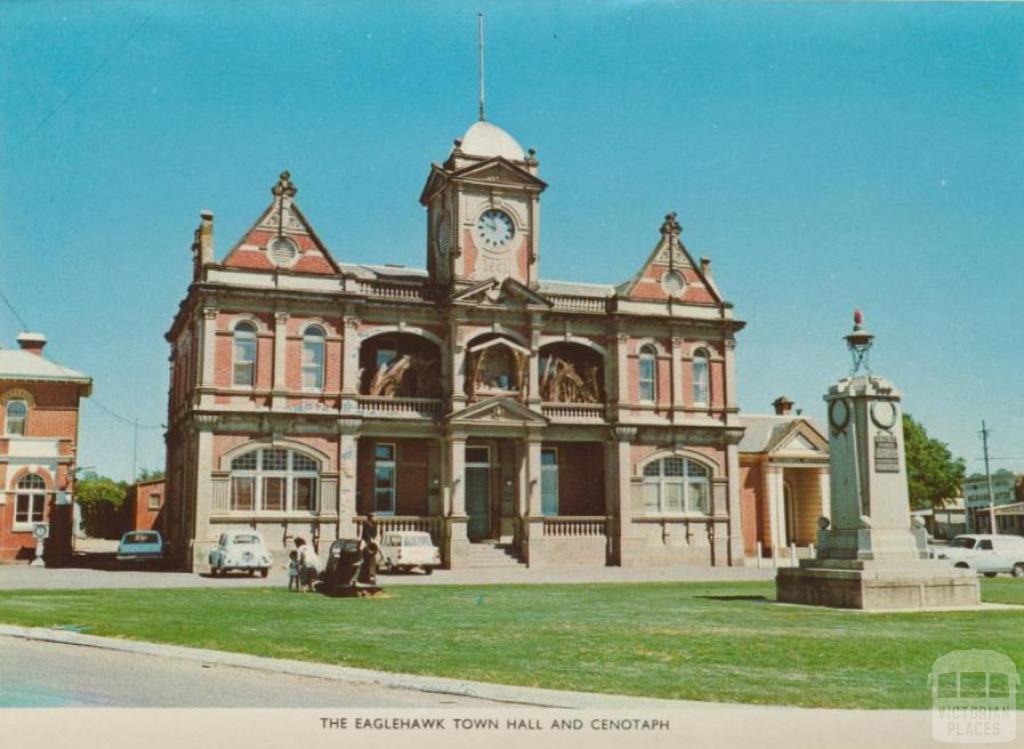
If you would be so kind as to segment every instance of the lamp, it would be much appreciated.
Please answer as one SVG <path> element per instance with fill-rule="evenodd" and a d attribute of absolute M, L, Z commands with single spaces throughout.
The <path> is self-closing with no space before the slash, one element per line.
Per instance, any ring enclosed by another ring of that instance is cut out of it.
<path fill-rule="evenodd" d="M 853 331 L 844 337 L 851 353 L 853 364 L 851 375 L 855 375 L 863 363 L 865 371 L 870 373 L 869 360 L 869 352 L 873 344 L 874 336 L 862 327 L 863 317 L 861 309 L 854 309 L 854 324 Z"/>

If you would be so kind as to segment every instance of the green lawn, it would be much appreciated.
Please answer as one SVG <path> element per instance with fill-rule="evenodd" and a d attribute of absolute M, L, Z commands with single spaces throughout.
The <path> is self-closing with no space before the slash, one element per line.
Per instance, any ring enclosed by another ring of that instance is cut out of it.
<path fill-rule="evenodd" d="M 986 648 L 1004 652 L 1024 664 L 1024 610 L 959 613 L 878 614 L 773 606 L 774 582 L 571 585 L 391 586 L 385 599 L 335 599 L 274 589 L 0 591 L 0 621 L 29 626 L 76 626 L 92 634 L 412 673 L 429 674 L 521 685 L 685 699 L 812 706 L 880 708 L 929 708 L 927 678 L 933 659 L 953 649 Z M 1024 582 L 1007 578 L 983 582 L 985 600 L 1024 605 Z"/>

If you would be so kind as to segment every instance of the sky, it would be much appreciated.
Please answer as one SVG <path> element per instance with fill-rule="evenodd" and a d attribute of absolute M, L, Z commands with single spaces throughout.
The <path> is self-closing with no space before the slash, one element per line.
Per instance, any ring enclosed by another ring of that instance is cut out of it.
<path fill-rule="evenodd" d="M 1018 324 L 1024 278 L 1024 6 L 1007 4 L 723 4 L 652 2 L 227 3 L 225 2 L 11 2 L 0 8 L 0 288 L 19 316 L 0 303 L 0 346 L 13 347 L 23 325 L 48 335 L 48 356 L 95 378 L 94 395 L 83 404 L 79 464 L 119 478 L 163 465 L 169 350 L 164 336 L 191 277 L 191 238 L 201 209 L 214 210 L 216 251 L 221 258 L 267 205 L 279 171 L 290 169 L 300 207 L 336 257 L 343 262 L 425 264 L 425 214 L 417 200 L 432 161 L 441 161 L 477 115 L 476 12 L 485 12 L 487 117 L 536 151 L 548 188 L 542 199 L 541 276 L 551 279 L 617 283 L 635 273 L 655 244 L 664 213 L 677 210 L 690 254 L 710 257 L 716 282 L 747 326 L 737 337 L 739 401 L 744 412 L 770 412 L 770 401 L 785 393 L 808 415 L 824 420 L 823 392 L 851 368 L 843 340 L 857 306 L 876 337 L 871 367 L 903 390 L 905 409 L 979 471 L 981 419 L 989 426 L 993 468 L 1024 470 L 1024 340 Z"/>

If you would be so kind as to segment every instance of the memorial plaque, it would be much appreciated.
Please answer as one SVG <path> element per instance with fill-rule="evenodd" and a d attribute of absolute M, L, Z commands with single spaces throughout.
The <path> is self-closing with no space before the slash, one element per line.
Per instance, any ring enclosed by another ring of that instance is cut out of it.
<path fill-rule="evenodd" d="M 888 434 L 880 434 L 875 437 L 875 471 L 880 473 L 887 472 L 899 473 L 900 469 L 899 449 L 897 440 L 895 436 Z"/>

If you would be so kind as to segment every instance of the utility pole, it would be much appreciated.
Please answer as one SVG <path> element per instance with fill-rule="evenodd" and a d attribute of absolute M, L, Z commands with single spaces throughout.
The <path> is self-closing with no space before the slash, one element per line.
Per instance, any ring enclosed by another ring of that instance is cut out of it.
<path fill-rule="evenodd" d="M 988 436 L 990 432 L 987 428 L 983 419 L 981 435 L 983 442 L 983 451 L 989 501 L 989 514 L 991 530 L 993 534 L 998 533 L 997 529 L 995 511 L 994 492 L 990 470 L 988 446 Z"/>
<path fill-rule="evenodd" d="M 138 437 L 138 418 L 136 417 L 133 421 L 133 456 L 131 480 L 134 484 L 137 477 L 137 459 Z"/>

